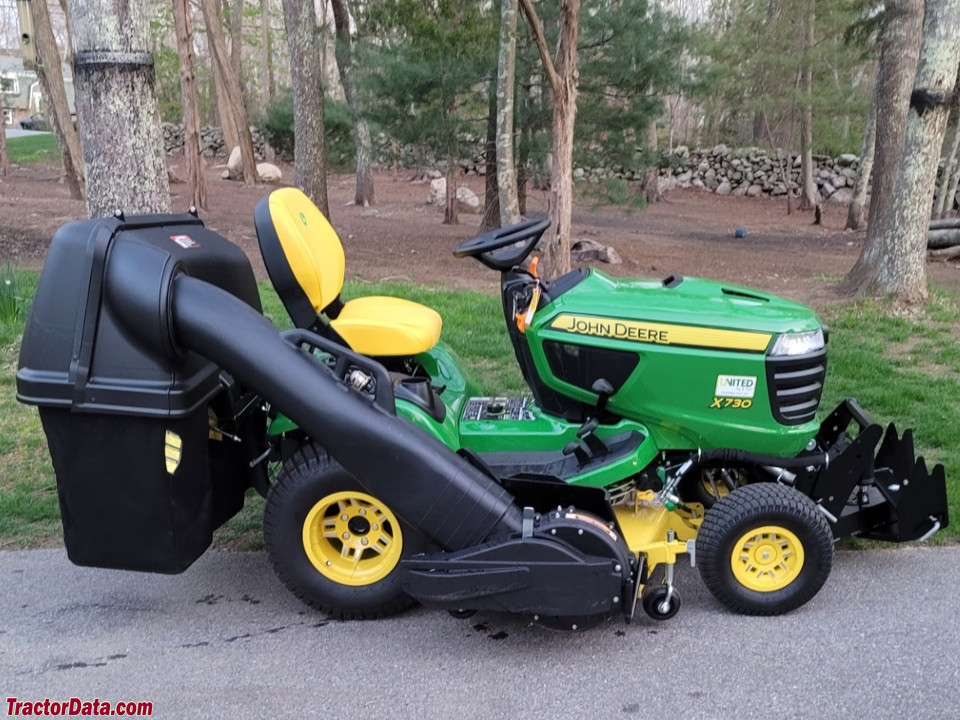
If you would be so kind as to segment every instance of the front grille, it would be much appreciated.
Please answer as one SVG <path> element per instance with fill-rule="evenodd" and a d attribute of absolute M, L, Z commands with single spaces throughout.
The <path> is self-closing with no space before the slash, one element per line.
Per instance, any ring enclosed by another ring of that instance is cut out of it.
<path fill-rule="evenodd" d="M 799 425 L 814 419 L 819 406 L 826 372 L 826 351 L 822 350 L 801 356 L 768 357 L 766 362 L 767 376 L 772 414 L 777 421 L 786 425 Z"/>

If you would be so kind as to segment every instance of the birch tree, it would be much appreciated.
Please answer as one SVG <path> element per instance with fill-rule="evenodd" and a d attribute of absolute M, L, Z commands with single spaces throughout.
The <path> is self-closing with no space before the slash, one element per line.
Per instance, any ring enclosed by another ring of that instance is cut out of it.
<path fill-rule="evenodd" d="M 551 92 L 552 104 L 552 169 L 549 208 L 551 226 L 541 241 L 543 252 L 543 272 L 545 277 L 554 278 L 570 271 L 571 224 L 573 200 L 572 154 L 577 105 L 577 46 L 579 23 L 580 0 L 560 0 L 559 37 L 554 61 L 547 46 L 543 28 L 530 0 L 518 0 L 531 29 Z"/>
<path fill-rule="evenodd" d="M 816 0 L 805 0 L 802 19 L 804 34 L 801 65 L 802 87 L 801 112 L 801 193 L 798 206 L 802 210 L 810 210 L 819 204 L 819 195 L 813 176 L 813 99 L 813 51 L 815 43 L 814 25 L 816 17 Z"/>
<path fill-rule="evenodd" d="M 160 121 L 156 98 L 153 59 L 149 51 L 148 24 L 143 5 L 131 0 L 103 0 L 93 3 L 82 0 L 69 0 L 68 7 L 72 30 L 77 114 L 82 136 L 83 158 L 86 170 L 87 212 L 90 217 L 107 216 L 118 210 L 126 212 L 169 212 L 170 200 Z"/>
<path fill-rule="evenodd" d="M 506 226 L 520 221 L 516 167 L 514 155 L 514 108 L 515 86 L 518 0 L 501 0 L 501 15 L 496 92 L 496 171 L 501 225 Z"/>
<path fill-rule="evenodd" d="M 6 139 L 6 131 L 4 119 L 3 95 L 0 91 L 0 177 L 4 177 L 9 175 L 11 171 Z"/>
<path fill-rule="evenodd" d="M 895 176 L 890 221 L 882 227 L 881 252 L 875 272 L 863 288 L 871 294 L 892 295 L 902 304 L 915 305 L 927 301 L 926 270 L 927 234 L 937 170 L 950 106 L 956 85 L 960 48 L 955 36 L 960 25 L 960 0 L 927 0 L 923 27 L 923 42 L 909 106 L 904 140 Z"/>

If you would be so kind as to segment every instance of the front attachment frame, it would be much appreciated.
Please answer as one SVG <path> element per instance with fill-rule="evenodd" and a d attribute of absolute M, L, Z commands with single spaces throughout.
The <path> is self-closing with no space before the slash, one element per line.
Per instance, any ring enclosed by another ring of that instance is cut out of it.
<path fill-rule="evenodd" d="M 816 502 L 829 520 L 836 538 L 856 536 L 885 541 L 902 542 L 926 538 L 949 524 L 944 467 L 939 463 L 929 470 L 923 458 L 915 455 L 912 431 L 907 429 L 901 437 L 892 423 L 885 430 L 850 397 L 839 405 L 822 423 L 816 441 L 819 448 L 826 449 L 828 461 L 819 467 L 819 472 L 798 473 L 796 487 Z"/>

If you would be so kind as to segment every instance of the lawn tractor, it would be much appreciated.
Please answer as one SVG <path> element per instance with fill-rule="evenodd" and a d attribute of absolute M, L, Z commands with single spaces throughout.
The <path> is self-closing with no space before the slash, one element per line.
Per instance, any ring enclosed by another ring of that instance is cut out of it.
<path fill-rule="evenodd" d="M 265 496 L 264 535 L 269 558 L 284 584 L 309 605 L 339 618 L 385 617 L 417 602 L 464 616 L 478 610 L 520 613 L 552 628 L 583 629 L 620 614 L 630 621 L 639 604 L 652 619 L 668 619 L 680 609 L 675 563 L 687 557 L 717 600 L 738 613 L 765 615 L 785 613 L 812 599 L 829 576 L 836 539 L 853 536 L 898 542 L 928 538 L 948 522 L 944 471 L 915 458 L 911 433 L 882 428 L 851 399 L 819 420 L 828 333 L 811 309 L 766 293 L 676 274 L 661 280 L 621 280 L 584 268 L 547 281 L 530 258 L 549 222 L 535 219 L 478 236 L 453 249 L 500 273 L 503 319 L 530 396 L 483 395 L 441 336 L 442 319 L 429 307 L 392 297 L 340 298 L 346 257 L 334 229 L 301 191 L 283 187 L 259 202 L 254 220 L 264 264 L 295 328 L 281 333 L 262 313 L 255 277 L 244 253 L 191 214 L 114 217 L 67 224 L 54 237 L 25 332 L 16 382 L 20 401 L 38 405 L 56 473 L 67 553 L 76 564 L 161 572 L 181 572 L 209 547 L 213 530 L 238 511 L 250 486 Z"/>

